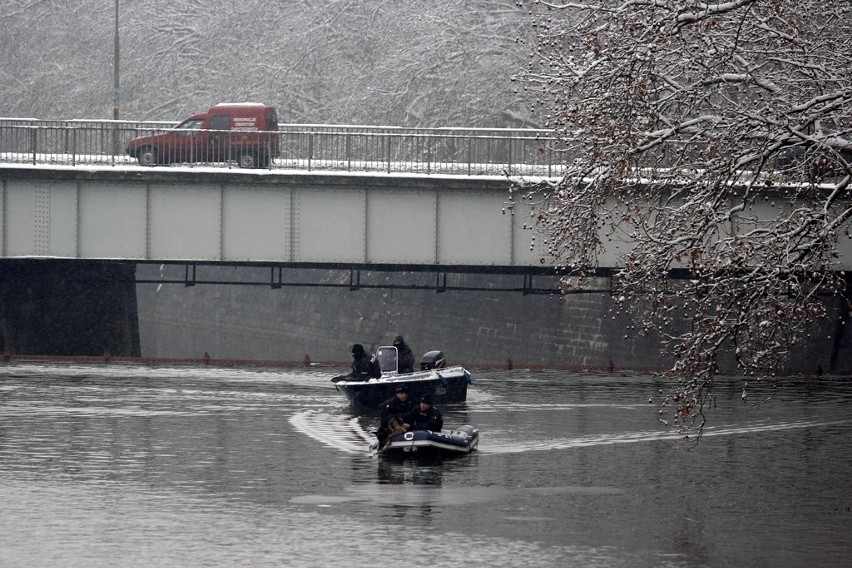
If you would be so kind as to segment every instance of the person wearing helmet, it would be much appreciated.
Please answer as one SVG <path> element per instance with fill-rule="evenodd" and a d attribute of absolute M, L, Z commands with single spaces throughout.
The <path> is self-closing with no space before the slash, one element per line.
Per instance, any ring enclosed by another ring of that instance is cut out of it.
<path fill-rule="evenodd" d="M 371 363 L 371 356 L 366 352 L 361 344 L 354 344 L 351 350 L 353 359 L 351 374 L 347 377 L 351 380 L 357 380 L 366 381 L 372 378 L 377 378 L 381 374 L 376 375 L 374 367 Z"/>
<path fill-rule="evenodd" d="M 415 359 L 411 349 L 405 342 L 403 336 L 397 335 L 393 341 L 393 345 L 397 348 L 398 356 L 398 374 L 411 373 L 414 371 L 414 367 Z"/>
<path fill-rule="evenodd" d="M 425 394 L 419 398 L 419 405 L 402 418 L 408 430 L 429 430 L 435 432 L 440 432 L 443 425 L 443 420 L 441 412 L 433 406 L 433 397 L 429 394 Z"/>

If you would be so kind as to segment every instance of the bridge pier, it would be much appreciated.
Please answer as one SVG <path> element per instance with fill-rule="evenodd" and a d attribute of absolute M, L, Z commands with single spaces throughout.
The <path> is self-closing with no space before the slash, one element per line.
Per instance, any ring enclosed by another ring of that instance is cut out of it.
<path fill-rule="evenodd" d="M 135 263 L 44 259 L 0 260 L 0 354 L 52 356 L 140 356 L 140 350 L 135 283 Z"/>

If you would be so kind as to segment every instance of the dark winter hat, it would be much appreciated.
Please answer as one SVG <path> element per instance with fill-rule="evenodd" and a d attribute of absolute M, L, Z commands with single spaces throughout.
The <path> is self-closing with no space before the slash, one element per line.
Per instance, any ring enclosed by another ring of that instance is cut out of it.
<path fill-rule="evenodd" d="M 352 352 L 353 354 L 357 354 L 364 353 L 364 349 L 362 345 L 360 344 L 354 344 L 352 348 Z"/>
<path fill-rule="evenodd" d="M 393 345 L 400 345 L 404 343 L 404 339 L 403 336 L 399 335 L 395 337 L 393 341 Z"/>
<path fill-rule="evenodd" d="M 404 392 L 407 393 L 409 392 L 407 386 L 403 385 L 401 385 L 396 388 L 395 392 L 398 393 Z"/>
<path fill-rule="evenodd" d="M 431 405 L 433 404 L 433 399 L 432 395 L 428 394 L 423 394 L 425 395 L 421 396 L 420 401 L 421 403 L 425 403 Z"/>

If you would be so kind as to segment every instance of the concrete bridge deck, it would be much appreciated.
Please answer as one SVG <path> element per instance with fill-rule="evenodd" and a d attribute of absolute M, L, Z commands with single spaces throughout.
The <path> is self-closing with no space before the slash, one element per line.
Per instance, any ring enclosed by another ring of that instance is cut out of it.
<path fill-rule="evenodd" d="M 532 233 L 523 226 L 530 211 L 507 210 L 509 181 L 499 176 L 419 176 L 415 174 L 370 174 L 209 170 L 202 168 L 18 167 L 0 166 L 0 259 L 43 258 L 128 261 L 242 263 L 302 266 L 353 266 L 378 269 L 391 266 L 397 269 L 438 268 L 446 270 L 497 271 L 548 270 L 553 264 L 543 244 L 533 244 Z"/>

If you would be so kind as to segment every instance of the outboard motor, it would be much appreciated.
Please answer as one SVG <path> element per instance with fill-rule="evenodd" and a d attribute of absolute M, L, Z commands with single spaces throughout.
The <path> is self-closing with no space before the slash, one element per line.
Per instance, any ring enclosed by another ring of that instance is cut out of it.
<path fill-rule="evenodd" d="M 435 350 L 436 351 L 430 351 L 424 354 L 421 360 L 421 370 L 429 370 L 433 369 L 444 368 L 446 364 L 443 352 Z"/>
<path fill-rule="evenodd" d="M 478 435 L 478 430 L 470 425 L 464 425 L 459 428 L 448 433 L 452 438 L 464 443 L 465 443 L 476 435 Z"/>

